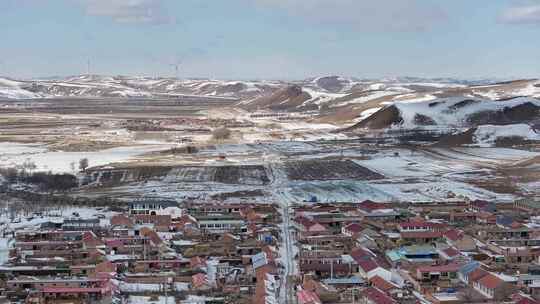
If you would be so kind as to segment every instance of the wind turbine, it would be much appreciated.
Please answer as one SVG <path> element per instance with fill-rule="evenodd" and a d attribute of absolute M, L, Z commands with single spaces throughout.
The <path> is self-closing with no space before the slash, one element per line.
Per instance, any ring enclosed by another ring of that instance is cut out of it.
<path fill-rule="evenodd" d="M 174 67 L 175 71 L 175 77 L 177 81 L 179 78 L 179 72 L 180 66 L 180 62 L 176 62 L 178 63 L 170 64 L 170 66 Z"/>
<path fill-rule="evenodd" d="M 91 66 L 91 62 L 89 58 L 87 60 L 87 76 L 90 76 Z"/>

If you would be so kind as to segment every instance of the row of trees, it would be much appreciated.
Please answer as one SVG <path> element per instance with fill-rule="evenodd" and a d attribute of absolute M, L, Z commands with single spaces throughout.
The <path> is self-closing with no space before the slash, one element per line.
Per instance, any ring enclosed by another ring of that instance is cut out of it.
<path fill-rule="evenodd" d="M 51 172 L 31 172 L 14 168 L 0 168 L 0 175 L 4 176 L 8 184 L 13 184 L 20 183 L 32 185 L 36 185 L 40 191 L 53 193 L 58 191 L 63 192 L 79 186 L 77 177 L 71 174 L 55 174 Z"/>
<path fill-rule="evenodd" d="M 0 175 L 4 177 L 8 184 L 22 183 L 24 184 L 37 185 L 40 191 L 48 192 L 52 193 L 57 191 L 64 192 L 79 186 L 77 176 L 65 173 L 61 174 L 55 174 L 50 171 L 46 172 L 33 172 L 37 169 L 37 165 L 31 160 L 27 159 L 24 163 L 17 167 L 5 168 L 0 168 Z M 79 170 L 84 171 L 89 167 L 89 162 L 87 158 L 84 158 L 79 161 Z M 71 163 L 72 170 L 74 171 L 75 163 Z"/>

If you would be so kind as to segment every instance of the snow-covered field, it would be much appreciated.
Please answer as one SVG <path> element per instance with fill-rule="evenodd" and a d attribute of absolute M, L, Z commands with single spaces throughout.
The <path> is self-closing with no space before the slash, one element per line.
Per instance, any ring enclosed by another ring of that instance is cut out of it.
<path fill-rule="evenodd" d="M 15 214 L 14 218 L 16 221 L 12 222 L 7 214 L 2 214 L 0 217 L 0 225 L 7 230 L 15 230 L 34 227 L 33 228 L 39 227 L 42 223 L 51 222 L 61 222 L 66 218 L 74 217 L 74 214 L 78 214 L 78 217 L 83 218 L 93 218 L 100 214 L 105 216 L 105 218 L 100 220 L 102 225 L 104 226 L 108 224 L 108 219 L 118 213 L 107 211 L 101 211 L 95 208 L 77 207 L 67 207 L 48 211 L 46 215 L 26 217 L 20 214 Z"/>
<path fill-rule="evenodd" d="M 175 298 L 174 296 L 166 296 L 168 297 L 162 296 L 155 297 L 145 296 L 129 296 L 129 298 L 127 302 L 129 304 L 172 304 L 176 303 Z"/>
<path fill-rule="evenodd" d="M 72 163 L 78 171 L 79 160 L 87 157 L 90 166 L 100 166 L 115 163 L 130 161 L 143 154 L 150 152 L 168 149 L 174 145 L 169 144 L 165 145 L 142 145 L 112 148 L 93 152 L 55 152 L 47 151 L 46 147 L 41 145 L 0 142 L 0 167 L 14 167 L 21 166 L 24 162 L 29 161 L 34 162 L 37 166 L 36 171 L 51 171 L 55 173 L 66 172 L 73 172 Z"/>
<path fill-rule="evenodd" d="M 474 135 L 474 140 L 478 145 L 483 146 L 493 146 L 497 139 L 508 137 L 518 137 L 522 138 L 526 140 L 536 141 L 540 141 L 540 133 L 538 133 L 530 126 L 526 124 L 515 124 L 511 125 L 505 125 L 501 126 L 491 125 L 483 125 L 478 127 Z"/>

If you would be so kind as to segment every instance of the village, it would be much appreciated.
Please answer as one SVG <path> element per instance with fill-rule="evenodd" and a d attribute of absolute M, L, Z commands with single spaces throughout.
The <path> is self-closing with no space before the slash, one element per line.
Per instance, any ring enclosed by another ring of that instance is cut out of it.
<path fill-rule="evenodd" d="M 540 39 L 540 11 L 540 0 L 459 1 L 391 0 L 0 0 L 0 274 L 0 304 L 540 304 Z"/>
<path fill-rule="evenodd" d="M 74 212 L 57 217 L 36 213 L 29 217 L 2 224 L 6 255 L 2 257 L 3 264 L 0 268 L 0 296 L 4 303 L 251 303 L 259 304 L 288 303 L 308 304 L 355 303 L 375 304 L 412 303 L 540 303 L 540 200 L 522 199 L 509 203 L 496 203 L 479 200 L 419 203 L 385 203 L 368 201 L 353 203 L 312 203 L 292 204 L 286 209 L 278 202 L 264 204 L 178 201 L 155 198 L 140 198 L 112 211 L 102 207 L 89 212 Z"/>

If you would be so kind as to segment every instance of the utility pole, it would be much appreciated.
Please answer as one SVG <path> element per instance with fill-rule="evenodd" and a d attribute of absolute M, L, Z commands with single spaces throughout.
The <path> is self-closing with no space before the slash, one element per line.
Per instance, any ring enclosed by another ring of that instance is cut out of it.
<path fill-rule="evenodd" d="M 331 265 L 330 267 L 331 271 L 331 279 L 333 279 L 333 264 L 334 262 L 332 258 L 330 259 Z"/>

